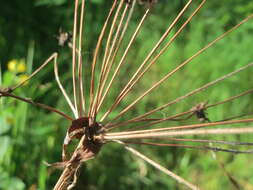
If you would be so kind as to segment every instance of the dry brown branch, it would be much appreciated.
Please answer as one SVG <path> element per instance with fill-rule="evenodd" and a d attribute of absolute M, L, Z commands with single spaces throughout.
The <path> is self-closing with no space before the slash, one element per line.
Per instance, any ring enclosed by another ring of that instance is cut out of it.
<path fill-rule="evenodd" d="M 227 134 L 225 135 L 234 134 L 249 134 L 253 133 L 253 127 L 250 127 L 246 128 L 233 128 L 213 129 L 200 129 L 190 130 L 170 131 L 161 132 L 143 133 L 136 134 L 122 135 L 113 135 L 113 133 L 107 134 L 103 137 L 105 141 L 106 140 L 114 140 L 133 139 L 137 139 L 154 138 L 173 137 L 181 136 L 194 135 L 222 135 Z"/>
<path fill-rule="evenodd" d="M 63 95 L 72 111 L 76 119 L 77 117 L 78 119 L 78 115 L 77 111 L 71 101 L 65 90 L 60 81 L 58 71 L 58 67 L 57 58 L 58 54 L 55 54 L 54 59 L 54 67 L 55 77 L 58 85 Z"/>
<path fill-rule="evenodd" d="M 76 172 L 80 168 L 82 163 L 86 161 L 94 158 L 94 157 L 99 151 L 102 144 L 101 140 L 96 139 L 96 145 L 90 143 L 86 136 L 84 134 L 77 147 L 72 155 L 70 160 L 63 163 L 64 167 L 64 169 L 54 188 L 54 190 L 63 190 L 68 189 L 73 186 L 71 180 L 74 180 Z"/>
<path fill-rule="evenodd" d="M 47 105 L 41 103 L 35 102 L 30 98 L 25 98 L 15 95 L 11 93 L 0 90 L 0 97 L 2 96 L 9 97 L 22 101 L 41 108 L 58 114 L 71 121 L 74 120 L 71 117 L 64 113 L 54 108 Z"/>

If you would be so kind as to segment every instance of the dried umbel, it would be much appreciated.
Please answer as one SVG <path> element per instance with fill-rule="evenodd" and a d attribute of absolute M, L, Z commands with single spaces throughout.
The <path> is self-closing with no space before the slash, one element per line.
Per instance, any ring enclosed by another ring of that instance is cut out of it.
<path fill-rule="evenodd" d="M 72 40 L 68 33 L 60 32 L 58 39 L 60 45 L 68 44 L 72 41 L 70 47 L 72 51 L 72 67 L 73 101 L 68 95 L 59 78 L 57 58 L 59 53 L 54 53 L 36 70 L 31 74 L 29 78 L 13 87 L 0 91 L 1 96 L 11 97 L 57 113 L 72 122 L 66 133 L 63 145 L 62 156 L 62 161 L 49 165 L 63 168 L 63 172 L 55 186 L 54 190 L 70 189 L 75 186 L 77 179 L 77 173 L 82 163 L 95 157 L 99 152 L 103 145 L 110 142 L 120 144 L 127 150 L 185 186 L 191 189 L 200 189 L 141 153 L 129 145 L 133 144 L 172 147 L 177 147 L 236 153 L 253 153 L 251 150 L 241 150 L 237 147 L 233 149 L 215 147 L 210 144 L 215 143 L 223 145 L 228 144 L 238 146 L 252 146 L 251 142 L 235 142 L 218 140 L 182 138 L 189 135 L 204 136 L 243 134 L 253 133 L 253 127 L 229 127 L 233 124 L 244 124 L 253 122 L 253 118 L 241 119 L 229 119 L 225 121 L 210 121 L 206 113 L 209 108 L 228 102 L 252 93 L 253 89 L 238 94 L 222 101 L 211 104 L 201 103 L 183 112 L 160 118 L 151 117 L 156 113 L 185 99 L 201 92 L 244 70 L 252 69 L 253 63 L 241 67 L 199 87 L 175 99 L 157 107 L 151 108 L 146 112 L 124 121 L 118 121 L 141 100 L 155 90 L 176 73 L 209 48 L 253 17 L 252 14 L 227 31 L 209 43 L 173 69 L 169 71 L 157 81 L 154 81 L 148 89 L 144 89 L 140 95 L 136 95 L 135 99 L 114 116 L 110 115 L 130 93 L 135 86 L 166 51 L 204 5 L 207 0 L 202 0 L 180 26 L 179 22 L 194 0 L 187 1 L 183 8 L 169 25 L 165 32 L 140 64 L 132 76 L 128 76 L 128 81 L 122 89 L 117 89 L 119 93 L 112 104 L 106 112 L 102 113 L 101 108 L 105 102 L 105 98 L 109 95 L 112 87 L 126 61 L 127 56 L 150 13 L 158 1 L 154 0 L 139 1 L 149 6 L 142 6 L 144 12 L 126 46 L 123 46 L 127 30 L 135 8 L 138 4 L 136 0 L 114 0 L 105 21 L 99 36 L 90 66 L 91 74 L 89 79 L 84 80 L 82 46 L 85 0 L 75 0 L 74 19 Z M 51 61 L 54 61 L 54 72 L 57 83 L 73 114 L 74 118 L 52 107 L 36 102 L 28 98 L 23 98 L 15 95 L 15 89 L 20 87 L 33 77 Z M 195 115 L 199 119 L 200 123 L 189 124 L 151 129 L 147 128 L 173 121 L 186 121 Z M 67 149 L 72 139 L 78 139 L 79 143 L 69 157 Z M 209 144 L 202 146 L 192 146 L 183 144 L 179 142 L 196 142 Z M 85 89 L 84 81 L 89 83 L 89 89 Z M 209 129 L 214 126 L 228 126 L 228 127 Z M 177 143 L 162 143 L 167 140 Z M 172 30 L 177 26 L 176 32 L 172 34 Z M 90 96 L 84 96 L 86 90 Z M 123 47 L 123 54 L 118 50 Z M 122 131 L 111 132 L 115 129 Z"/>
<path fill-rule="evenodd" d="M 94 154 L 94 155 L 98 153 L 103 143 L 102 139 L 99 139 L 95 137 L 104 133 L 102 125 L 96 122 L 93 122 L 91 118 L 86 117 L 82 117 L 75 120 L 73 120 L 71 125 L 67 132 L 64 142 L 63 146 L 63 150 L 62 157 L 63 161 L 67 161 L 68 160 L 66 155 L 67 149 L 67 147 L 74 138 L 81 139 L 84 135 L 84 140 L 83 145 L 87 150 Z"/>

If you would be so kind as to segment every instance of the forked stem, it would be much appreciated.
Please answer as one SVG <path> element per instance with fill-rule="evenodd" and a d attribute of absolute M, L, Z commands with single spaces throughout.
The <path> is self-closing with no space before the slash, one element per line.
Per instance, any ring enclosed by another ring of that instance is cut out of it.
<path fill-rule="evenodd" d="M 56 80 L 59 87 L 63 95 L 71 109 L 76 119 L 78 118 L 78 114 L 77 110 L 76 110 L 67 94 L 60 81 L 58 71 L 57 57 L 58 55 L 56 52 L 54 55 L 54 71 Z"/>
<path fill-rule="evenodd" d="M 55 54 L 57 53 L 53 53 L 45 62 L 30 75 L 28 76 L 29 77 L 19 83 L 13 87 L 10 88 L 11 93 L 12 92 L 18 88 L 22 86 L 28 81 L 42 70 L 49 62 L 55 58 Z"/>
<path fill-rule="evenodd" d="M 8 90 L 8 92 L 0 91 L 0 93 L 2 96 L 6 96 L 14 98 L 25 102 L 42 108 L 57 113 L 66 118 L 69 120 L 71 120 L 73 119 L 64 113 L 52 107 L 48 106 L 47 105 L 35 102 L 29 98 L 23 98 L 19 96 L 11 94 L 14 90 L 20 87 L 42 70 L 45 66 L 53 60 L 54 60 L 54 66 L 55 78 L 59 87 L 61 90 L 71 109 L 72 110 L 75 117 L 76 119 L 77 115 L 76 111 L 74 108 L 68 96 L 59 79 L 58 71 L 57 60 L 58 55 L 57 53 L 53 53 L 42 65 L 38 68 L 25 80 L 20 82 L 20 83 L 13 87 Z"/>

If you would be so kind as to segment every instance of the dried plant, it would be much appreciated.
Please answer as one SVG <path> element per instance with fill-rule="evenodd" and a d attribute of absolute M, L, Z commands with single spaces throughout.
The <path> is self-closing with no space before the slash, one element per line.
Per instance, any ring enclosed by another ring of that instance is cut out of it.
<path fill-rule="evenodd" d="M 75 0 L 74 20 L 72 36 L 61 31 L 58 39 L 60 45 L 68 45 L 72 50 L 72 67 L 73 99 L 68 94 L 60 81 L 58 70 L 58 53 L 54 53 L 37 69 L 25 80 L 13 87 L 1 89 L 0 96 L 10 97 L 56 113 L 72 122 L 66 133 L 62 150 L 62 161 L 51 164 L 48 166 L 63 168 L 63 171 L 53 190 L 71 189 L 75 186 L 78 177 L 77 173 L 83 162 L 94 158 L 105 144 L 110 142 L 119 144 L 135 156 L 143 160 L 190 189 L 199 189 L 199 188 L 133 148 L 130 144 L 154 146 L 176 147 L 206 150 L 216 152 L 222 152 L 251 154 L 253 151 L 243 148 L 253 144 L 249 142 L 235 142 L 206 138 L 220 135 L 229 136 L 235 134 L 253 133 L 253 128 L 246 125 L 253 122 L 253 118 L 250 117 L 251 113 L 241 115 L 236 117 L 226 118 L 221 121 L 212 121 L 207 115 L 208 109 L 237 99 L 252 93 L 253 89 L 237 94 L 222 101 L 210 104 L 206 101 L 176 114 L 155 119 L 156 114 L 167 108 L 201 92 L 245 70 L 252 69 L 253 62 L 226 74 L 185 94 L 156 108 L 151 108 L 146 112 L 133 118 L 121 119 L 142 100 L 187 65 L 194 59 L 242 25 L 253 17 L 253 14 L 249 16 L 206 45 L 186 60 L 178 65 L 152 84 L 125 107 L 122 106 L 122 102 L 129 94 L 134 93 L 133 89 L 143 77 L 148 77 L 147 72 L 151 70 L 153 65 L 158 64 L 158 60 L 167 50 L 202 8 L 206 1 L 202 0 L 188 17 L 184 19 L 185 14 L 194 1 L 188 0 L 182 9 L 152 49 L 146 56 L 141 64 L 137 63 L 138 67 L 133 75 L 125 76 L 128 80 L 124 87 L 118 91 L 118 95 L 105 113 L 101 109 L 110 93 L 116 80 L 121 80 L 119 72 L 127 65 L 132 65 L 126 59 L 132 49 L 133 45 L 143 26 L 158 2 L 150 0 L 143 1 L 129 0 L 114 0 L 106 18 L 98 39 L 90 68 L 84 67 L 82 50 L 83 38 L 83 29 L 85 6 L 85 0 Z M 55 79 L 72 112 L 74 117 L 70 116 L 55 108 L 36 102 L 29 98 L 25 98 L 15 95 L 15 90 L 23 86 L 27 81 L 31 79 L 53 60 L 54 66 Z M 129 40 L 126 38 L 131 20 L 136 10 L 137 3 L 145 11 Z M 67 148 L 74 138 L 79 139 L 79 143 L 69 158 Z M 184 125 L 165 127 L 163 126 L 173 121 L 185 121 Z M 110 114 L 119 106 L 121 110 L 114 118 Z M 211 144 L 230 145 L 235 148 L 216 147 Z M 183 142 L 193 142 L 207 145 L 188 145 Z M 89 79 L 84 79 L 84 72 L 91 72 Z M 197 123 L 187 122 L 193 117 L 197 117 Z M 192 136 L 201 138 L 190 139 L 186 136 Z M 227 172 L 231 182 L 235 180 Z M 241 120 L 237 117 L 247 117 Z M 224 166 L 220 165 L 226 173 Z M 174 143 L 163 143 L 166 141 Z M 172 32 L 176 27 L 176 32 Z"/>

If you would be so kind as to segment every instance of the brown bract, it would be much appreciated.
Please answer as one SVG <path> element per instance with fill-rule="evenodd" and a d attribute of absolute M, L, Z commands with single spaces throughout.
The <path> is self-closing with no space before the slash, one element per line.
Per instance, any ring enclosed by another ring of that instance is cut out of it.
<path fill-rule="evenodd" d="M 63 150 L 63 162 L 69 161 L 68 160 L 66 156 L 67 152 L 67 147 L 71 142 L 74 139 L 83 139 L 82 148 L 77 151 L 77 154 L 74 160 L 85 160 L 90 157 L 92 157 L 99 152 L 100 148 L 103 143 L 102 141 L 94 137 L 100 135 L 104 132 L 102 124 L 100 124 L 95 121 L 91 118 L 87 117 L 81 117 L 77 119 L 72 121 L 72 123 L 67 132 L 67 134 L 64 141 Z"/>
<path fill-rule="evenodd" d="M 54 190 L 58 190 L 68 188 L 66 189 L 70 189 L 75 185 L 77 178 L 76 174 L 82 163 L 86 161 L 94 158 L 98 153 L 100 149 L 103 144 L 102 138 L 96 138 L 96 136 L 103 136 L 104 131 L 102 125 L 94 121 L 90 118 L 86 117 L 82 117 L 72 121 L 70 128 L 68 129 L 68 133 L 70 141 L 74 138 L 80 139 L 79 143 L 77 147 L 69 160 L 52 164 L 49 166 L 65 168 L 62 174 L 54 188 Z M 70 186 L 69 184 L 71 180 L 73 181 Z"/>

